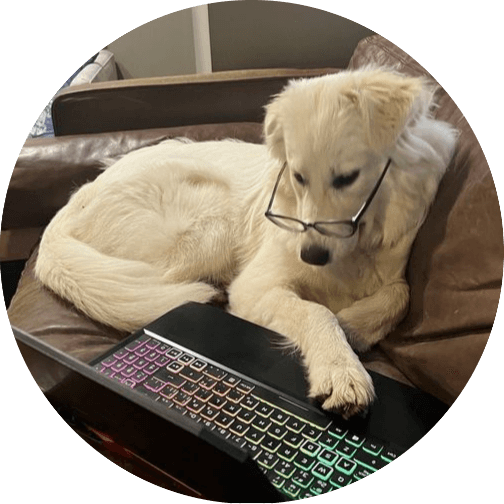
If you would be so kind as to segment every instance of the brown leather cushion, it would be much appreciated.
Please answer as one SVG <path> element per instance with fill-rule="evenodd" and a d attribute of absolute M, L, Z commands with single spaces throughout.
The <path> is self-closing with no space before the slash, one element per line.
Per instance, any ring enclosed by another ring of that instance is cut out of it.
<path fill-rule="evenodd" d="M 452 124 L 458 128 L 460 135 L 457 152 L 440 186 L 436 200 L 414 244 L 407 273 L 411 291 L 411 300 L 409 314 L 396 330 L 380 346 L 400 370 L 416 385 L 449 403 L 454 401 L 468 381 L 482 354 L 495 318 L 501 288 L 503 252 L 502 224 L 496 190 L 489 167 L 477 139 L 462 113 L 444 89 L 440 88 L 438 95 L 439 101 L 436 117 Z M 406 74 L 431 76 L 416 61 L 381 36 L 374 36 L 360 42 L 348 67 L 356 68 L 373 63 L 385 66 L 393 66 Z"/>

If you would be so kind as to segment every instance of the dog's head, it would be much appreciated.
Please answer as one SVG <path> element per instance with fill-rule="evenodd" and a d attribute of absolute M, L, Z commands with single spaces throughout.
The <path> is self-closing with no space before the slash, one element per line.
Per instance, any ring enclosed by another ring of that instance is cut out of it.
<path fill-rule="evenodd" d="M 264 131 L 266 142 L 272 156 L 287 166 L 279 185 L 274 210 L 283 215 L 294 217 L 308 223 L 324 221 L 346 221 L 355 216 L 372 191 L 389 157 L 393 155 L 396 143 L 406 127 L 427 111 L 432 97 L 432 92 L 421 79 L 406 77 L 393 72 L 378 70 L 363 70 L 291 82 L 267 107 Z M 350 238 L 339 238 L 320 234 L 313 227 L 298 235 L 298 252 L 305 263 L 322 266 L 351 253 L 362 240 L 364 233 L 368 232 L 367 240 L 380 239 L 371 237 L 370 229 L 376 227 L 383 215 L 390 186 L 384 182 L 363 216 L 356 233 Z"/>

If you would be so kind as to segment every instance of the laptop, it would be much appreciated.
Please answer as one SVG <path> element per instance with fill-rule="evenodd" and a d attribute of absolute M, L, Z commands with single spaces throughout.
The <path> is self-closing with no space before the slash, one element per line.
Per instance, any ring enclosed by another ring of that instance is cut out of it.
<path fill-rule="evenodd" d="M 371 371 L 377 397 L 367 413 L 346 421 L 337 415 L 325 412 L 306 396 L 307 382 L 299 356 L 284 347 L 280 335 L 208 305 L 189 303 L 167 313 L 88 364 L 76 360 L 13 326 L 13 332 L 28 364 L 33 353 L 37 359 L 49 359 L 58 377 L 57 383 L 45 395 L 57 409 L 113 435 L 116 441 L 208 499 L 231 502 L 277 502 L 301 499 L 333 491 L 359 480 L 391 463 L 426 434 L 449 408 L 431 395 Z"/>

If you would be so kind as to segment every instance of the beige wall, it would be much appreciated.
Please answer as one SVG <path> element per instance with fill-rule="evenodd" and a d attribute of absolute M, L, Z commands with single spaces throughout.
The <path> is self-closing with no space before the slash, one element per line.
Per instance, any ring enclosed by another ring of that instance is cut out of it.
<path fill-rule="evenodd" d="M 318 67 L 346 67 L 359 40 L 373 33 L 364 27 L 346 19 L 324 11 L 294 4 L 250 0 L 208 4 L 208 15 L 205 7 L 200 7 L 197 15 L 190 9 L 167 15 L 137 28 L 107 46 L 114 54 L 123 78 L 133 78 L 194 73 L 198 71 L 283 67 L 311 68 Z M 207 32 L 197 27 L 208 22 Z M 209 47 L 205 51 L 205 42 Z"/>
<path fill-rule="evenodd" d="M 193 27 L 191 9 L 186 9 L 157 19 L 141 26 L 106 46 L 113 52 L 120 71 L 124 78 L 135 78 L 196 73 L 196 64 L 194 48 Z"/>
<path fill-rule="evenodd" d="M 213 70 L 284 67 L 305 68 L 335 67 L 341 68 L 346 66 L 359 40 L 374 33 L 368 29 L 345 18 L 320 10 L 300 5 L 278 2 L 250 1 L 240 2 L 225 2 L 209 4 L 209 20 Z"/>

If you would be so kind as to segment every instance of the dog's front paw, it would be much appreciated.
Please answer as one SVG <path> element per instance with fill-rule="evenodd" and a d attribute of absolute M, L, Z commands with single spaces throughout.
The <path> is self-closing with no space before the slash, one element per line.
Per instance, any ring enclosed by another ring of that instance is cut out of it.
<path fill-rule="evenodd" d="M 375 397 L 374 388 L 371 378 L 362 365 L 356 358 L 343 363 L 329 362 L 313 366 L 309 371 L 310 390 L 309 395 L 313 398 L 319 400 L 322 404 L 323 409 L 334 411 L 340 414 L 346 419 L 358 413 L 365 411 Z"/>

